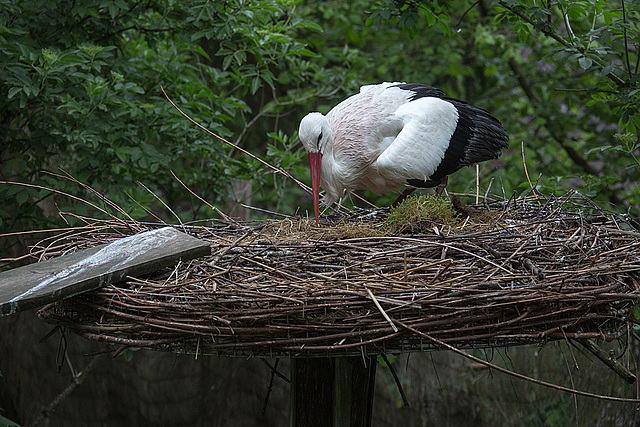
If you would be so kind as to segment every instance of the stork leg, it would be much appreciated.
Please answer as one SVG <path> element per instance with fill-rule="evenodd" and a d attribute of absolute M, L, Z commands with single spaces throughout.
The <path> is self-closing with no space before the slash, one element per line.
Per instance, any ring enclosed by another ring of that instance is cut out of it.
<path fill-rule="evenodd" d="M 446 177 L 443 177 L 440 183 L 436 188 L 436 189 L 435 193 L 436 197 L 440 197 L 444 191 L 446 186 L 448 182 L 448 176 L 444 176 Z"/>
<path fill-rule="evenodd" d="M 405 200 L 415 189 L 416 188 L 408 188 L 403 191 L 403 192 L 393 203 L 390 207 L 394 208 L 396 207 Z"/>

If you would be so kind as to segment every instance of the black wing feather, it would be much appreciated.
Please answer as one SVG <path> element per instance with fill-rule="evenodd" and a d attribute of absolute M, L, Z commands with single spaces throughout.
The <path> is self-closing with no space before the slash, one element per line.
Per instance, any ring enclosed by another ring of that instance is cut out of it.
<path fill-rule="evenodd" d="M 442 98 L 446 95 L 443 91 L 437 88 L 421 84 L 409 83 L 402 83 L 400 84 L 393 85 L 389 87 L 397 87 L 404 90 L 410 91 L 413 93 L 409 99 L 411 101 L 424 97 L 433 97 Z"/>

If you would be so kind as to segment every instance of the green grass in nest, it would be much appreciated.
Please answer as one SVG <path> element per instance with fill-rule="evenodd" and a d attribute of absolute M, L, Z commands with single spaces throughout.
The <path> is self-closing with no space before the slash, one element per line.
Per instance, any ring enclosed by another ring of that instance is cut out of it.
<path fill-rule="evenodd" d="M 461 226 L 461 220 L 456 211 L 449 200 L 445 198 L 432 195 L 419 195 L 421 196 L 407 198 L 403 203 L 396 207 L 392 208 L 382 224 L 381 231 L 390 234 L 406 234 L 423 233 L 432 230 L 434 226 L 447 225 L 453 227 Z"/>

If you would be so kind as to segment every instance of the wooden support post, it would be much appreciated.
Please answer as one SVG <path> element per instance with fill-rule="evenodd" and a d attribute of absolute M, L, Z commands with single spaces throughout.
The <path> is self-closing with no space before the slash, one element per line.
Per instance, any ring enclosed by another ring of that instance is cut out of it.
<path fill-rule="evenodd" d="M 291 427 L 311 426 L 328 427 L 371 427 L 375 383 L 376 357 L 339 357 L 337 358 L 318 358 L 292 359 L 291 406 Z"/>

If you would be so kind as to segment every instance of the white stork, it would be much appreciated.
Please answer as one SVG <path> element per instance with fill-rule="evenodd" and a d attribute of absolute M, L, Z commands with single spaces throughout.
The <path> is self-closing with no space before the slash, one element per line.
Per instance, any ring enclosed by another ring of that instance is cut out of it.
<path fill-rule="evenodd" d="M 388 191 L 405 191 L 393 205 L 398 203 L 417 187 L 426 188 L 439 187 L 438 195 L 444 189 L 448 175 L 465 166 L 499 157 L 502 149 L 508 147 L 508 136 L 500 122 L 485 110 L 445 96 L 440 89 L 420 84 L 386 83 L 362 86 L 359 93 L 341 102 L 325 115 L 314 111 L 303 118 L 299 127 L 299 137 L 307 152 L 310 165 L 315 218 L 318 224 L 319 212 L 319 186 L 327 193 L 324 202 L 329 205 L 342 197 L 348 190 L 367 189 L 377 194 Z"/>

